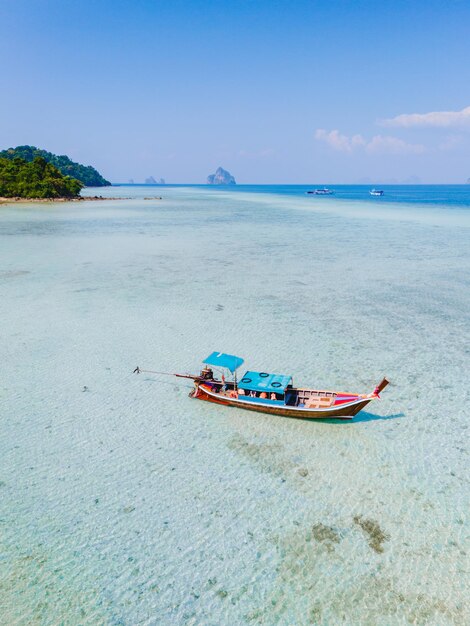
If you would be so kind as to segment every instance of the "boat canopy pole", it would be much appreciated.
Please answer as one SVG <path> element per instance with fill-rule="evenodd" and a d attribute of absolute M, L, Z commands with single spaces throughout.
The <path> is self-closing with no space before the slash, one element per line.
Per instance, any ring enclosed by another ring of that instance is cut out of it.
<path fill-rule="evenodd" d="M 195 379 L 199 377 L 197 376 L 186 374 L 171 373 L 165 372 L 148 370 L 142 369 L 137 366 L 134 370 L 133 373 L 139 374 L 142 373 L 151 373 L 161 375 L 173 376 L 195 380 Z"/>

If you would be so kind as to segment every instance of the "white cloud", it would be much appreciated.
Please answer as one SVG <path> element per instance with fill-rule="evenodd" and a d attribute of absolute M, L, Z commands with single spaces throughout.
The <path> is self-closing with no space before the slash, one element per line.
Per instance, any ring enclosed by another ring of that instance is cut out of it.
<path fill-rule="evenodd" d="M 381 153 L 402 154 L 409 153 L 420 154 L 424 152 L 425 150 L 424 146 L 420 144 L 410 144 L 398 138 L 388 136 L 376 135 L 365 146 L 367 152 L 372 154 Z"/>
<path fill-rule="evenodd" d="M 425 147 L 420 144 L 410 144 L 400 139 L 389 136 L 376 135 L 372 139 L 368 141 L 361 135 L 357 134 L 350 137 L 346 135 L 340 134 L 338 130 L 333 130 L 329 132 L 323 129 L 317 129 L 315 133 L 315 138 L 320 141 L 324 142 L 336 151 L 351 153 L 357 150 L 364 150 L 370 154 L 378 154 L 382 153 L 395 154 L 403 154 L 410 153 L 419 154 L 425 152 Z"/>
<path fill-rule="evenodd" d="M 363 137 L 359 134 L 350 137 L 340 134 L 338 130 L 333 130 L 329 132 L 323 129 L 317 129 L 315 136 L 316 140 L 325 141 L 329 146 L 338 151 L 351 152 L 357 147 L 364 146 L 366 142 Z"/>
<path fill-rule="evenodd" d="M 384 126 L 408 128 L 415 127 L 442 127 L 440 128 L 453 127 L 470 126 L 470 106 L 458 111 L 440 111 L 421 114 L 402 114 L 390 119 L 381 120 L 379 123 Z"/>
<path fill-rule="evenodd" d="M 329 132 L 323 129 L 317 129 L 315 134 L 315 138 L 326 143 L 335 150 L 343 152 L 352 152 L 353 148 L 353 138 L 349 138 L 348 136 L 340 134 L 338 130 L 333 130 Z M 354 137 L 356 137 L 356 143 L 359 137 L 362 141 L 362 138 L 358 135 Z"/>

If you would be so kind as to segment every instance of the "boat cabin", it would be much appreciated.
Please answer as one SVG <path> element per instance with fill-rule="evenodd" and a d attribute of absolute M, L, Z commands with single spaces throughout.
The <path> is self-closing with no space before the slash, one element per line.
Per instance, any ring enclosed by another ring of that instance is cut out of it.
<path fill-rule="evenodd" d="M 247 371 L 238 383 L 237 388 L 239 397 L 242 396 L 249 401 L 256 401 L 260 399 L 269 404 L 286 404 L 286 390 L 290 387 L 292 390 L 292 377 L 280 374 L 274 374 L 263 372 Z"/>

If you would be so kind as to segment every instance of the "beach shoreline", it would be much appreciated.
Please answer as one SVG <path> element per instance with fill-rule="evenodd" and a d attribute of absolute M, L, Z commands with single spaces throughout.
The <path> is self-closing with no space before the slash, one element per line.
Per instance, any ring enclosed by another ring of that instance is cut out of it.
<path fill-rule="evenodd" d="M 0 197 L 0 204 L 32 203 L 51 203 L 72 202 L 89 201 L 112 200 L 123 200 L 131 198 L 118 197 L 114 198 L 101 196 L 82 196 L 76 197 L 67 198 L 69 197 L 47 198 L 28 198 L 14 197 L 10 198 L 6 197 Z"/>
<path fill-rule="evenodd" d="M 0 205 L 11 204 L 20 204 L 24 203 L 33 204 L 42 203 L 40 204 L 51 203 L 63 203 L 70 202 L 93 201 L 127 200 L 131 200 L 134 198 L 128 197 L 84 196 L 69 198 L 65 197 L 53 198 L 28 198 L 14 197 L 10 198 L 6 197 L 0 197 Z M 162 196 L 156 196 L 154 197 L 146 197 L 145 200 L 161 200 Z"/>

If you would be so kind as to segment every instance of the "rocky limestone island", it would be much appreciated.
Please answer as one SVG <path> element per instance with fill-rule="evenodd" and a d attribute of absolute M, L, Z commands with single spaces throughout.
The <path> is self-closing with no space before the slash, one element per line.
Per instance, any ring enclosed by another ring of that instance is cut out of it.
<path fill-rule="evenodd" d="M 158 181 L 152 176 L 149 177 L 145 179 L 145 184 L 155 184 L 163 185 L 165 184 L 165 180 L 162 178 L 161 177 Z"/>
<path fill-rule="evenodd" d="M 214 174 L 207 176 L 207 184 L 212 185 L 235 185 L 236 183 L 235 179 L 229 172 L 225 170 L 221 167 L 219 167 Z"/>

